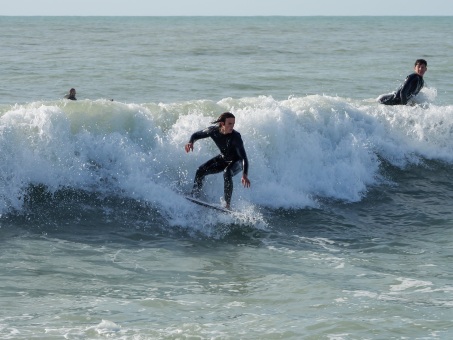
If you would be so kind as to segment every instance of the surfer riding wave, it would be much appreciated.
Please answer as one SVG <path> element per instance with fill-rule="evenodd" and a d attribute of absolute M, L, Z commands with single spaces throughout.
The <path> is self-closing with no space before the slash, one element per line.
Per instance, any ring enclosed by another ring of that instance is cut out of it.
<path fill-rule="evenodd" d="M 194 142 L 200 139 L 211 137 L 214 142 L 220 150 L 220 154 L 209 160 L 197 169 L 192 190 L 192 195 L 197 197 L 202 189 L 204 177 L 207 175 L 218 173 L 223 171 L 224 175 L 224 197 L 226 204 L 225 208 L 230 209 L 230 205 L 233 191 L 233 177 L 242 170 L 242 176 L 241 181 L 244 187 L 250 187 L 251 184 L 248 178 L 248 170 L 249 164 L 248 160 L 240 133 L 234 130 L 235 116 L 229 112 L 223 112 L 213 124 L 217 124 L 200 131 L 193 133 L 189 141 L 185 146 L 186 153 L 193 151 Z"/>

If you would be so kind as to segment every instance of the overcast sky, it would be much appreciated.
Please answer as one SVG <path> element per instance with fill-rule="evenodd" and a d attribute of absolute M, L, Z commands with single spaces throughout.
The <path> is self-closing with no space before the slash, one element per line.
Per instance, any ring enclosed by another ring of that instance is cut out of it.
<path fill-rule="evenodd" d="M 340 16 L 383 15 L 409 15 L 420 16 L 453 15 L 453 1 L 449 0 L 376 0 L 372 1 L 368 0 L 76 0 L 72 1 L 50 0 L 6 0 L 0 7 L 0 15 L 26 16 L 30 15 L 51 16 L 57 15 L 94 16 L 179 16 L 183 15 L 192 16 L 258 16 L 262 15 L 303 16 L 323 15 L 328 16 L 336 15 Z"/>

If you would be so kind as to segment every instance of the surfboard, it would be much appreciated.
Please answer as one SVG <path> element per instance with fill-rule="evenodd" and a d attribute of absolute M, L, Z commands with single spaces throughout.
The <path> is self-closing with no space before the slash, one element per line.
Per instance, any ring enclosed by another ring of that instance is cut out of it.
<path fill-rule="evenodd" d="M 204 207 L 219 211 L 221 212 L 230 214 L 234 212 L 220 206 L 221 205 L 209 203 L 193 197 L 189 196 L 184 196 L 186 199 L 194 203 Z"/>

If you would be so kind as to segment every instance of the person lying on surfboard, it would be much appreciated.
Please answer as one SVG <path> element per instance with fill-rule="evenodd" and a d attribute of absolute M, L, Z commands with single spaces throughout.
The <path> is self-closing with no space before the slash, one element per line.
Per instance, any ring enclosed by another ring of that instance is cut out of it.
<path fill-rule="evenodd" d="M 423 77 L 427 69 L 427 64 L 426 60 L 422 59 L 416 59 L 414 67 L 414 73 L 406 77 L 406 79 L 402 85 L 398 89 L 398 90 L 390 94 L 385 95 L 381 95 L 378 100 L 381 104 L 390 105 L 406 105 L 410 99 L 418 94 L 424 85 L 424 81 Z"/>
<path fill-rule="evenodd" d="M 233 129 L 235 124 L 235 116 L 229 112 L 223 112 L 213 124 L 217 124 L 192 134 L 189 141 L 185 146 L 186 154 L 193 150 L 194 142 L 200 139 L 211 137 L 220 150 L 220 154 L 209 160 L 197 169 L 191 196 L 198 197 L 202 188 L 204 177 L 207 175 L 218 173 L 223 171 L 224 179 L 224 197 L 226 204 L 225 208 L 230 209 L 231 200 L 233 189 L 233 183 L 232 178 L 242 170 L 242 177 L 241 181 L 244 187 L 250 187 L 251 183 L 248 177 L 248 170 L 249 164 L 240 133 Z"/>

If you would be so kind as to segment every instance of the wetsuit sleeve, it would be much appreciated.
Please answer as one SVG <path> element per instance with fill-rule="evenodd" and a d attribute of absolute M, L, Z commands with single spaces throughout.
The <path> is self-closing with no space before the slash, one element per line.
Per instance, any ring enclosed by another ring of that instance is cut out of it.
<path fill-rule="evenodd" d="M 408 101 L 414 94 L 418 86 L 418 78 L 416 74 L 413 74 L 407 77 L 405 82 L 402 86 L 400 93 L 401 104 L 406 105 Z"/>
<path fill-rule="evenodd" d="M 248 176 L 248 172 L 249 164 L 247 156 L 243 143 L 242 139 L 240 138 L 236 148 L 237 153 L 240 159 L 242 159 L 243 163 L 243 173 Z"/>
<path fill-rule="evenodd" d="M 197 140 L 205 138 L 210 137 L 212 129 L 210 128 L 206 128 L 206 129 L 198 131 L 192 134 L 192 135 L 190 138 L 189 143 L 193 143 Z"/>

